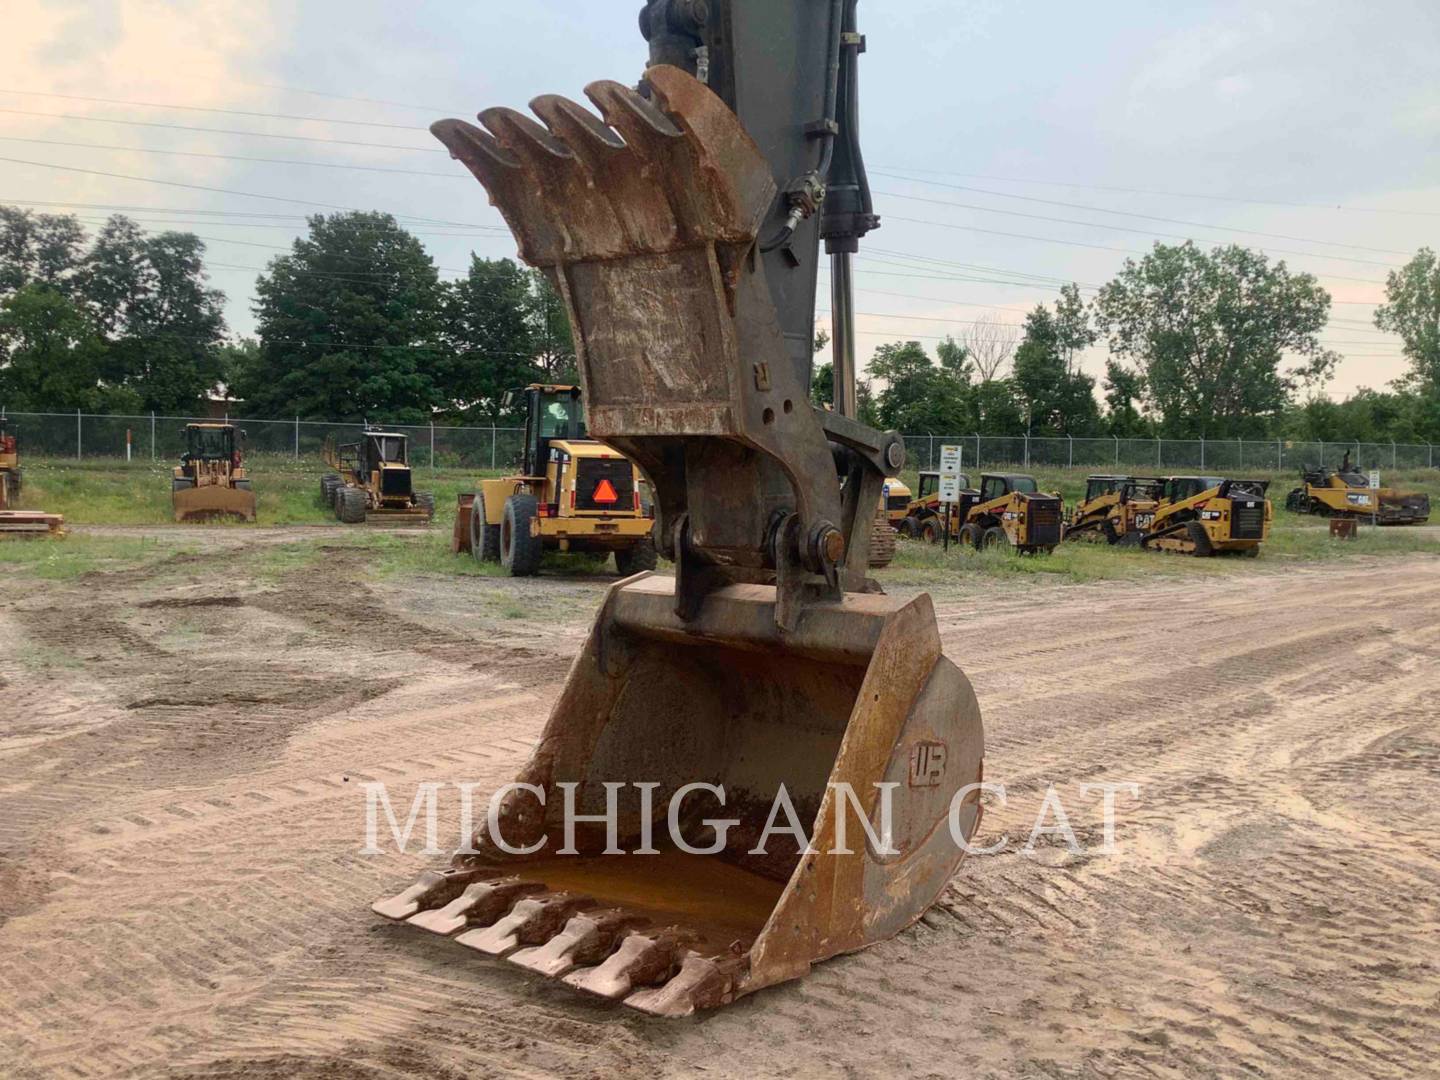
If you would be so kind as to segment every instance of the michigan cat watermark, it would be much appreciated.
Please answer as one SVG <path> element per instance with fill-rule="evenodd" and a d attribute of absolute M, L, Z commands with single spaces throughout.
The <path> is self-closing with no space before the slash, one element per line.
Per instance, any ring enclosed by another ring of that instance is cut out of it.
<path fill-rule="evenodd" d="M 606 843 L 601 851 L 588 844 L 586 854 L 658 855 L 657 830 L 673 850 L 696 855 L 715 855 L 727 850 L 732 834 L 750 820 L 754 800 L 747 800 L 747 816 L 718 816 L 728 805 L 724 786 L 697 780 L 674 789 L 657 812 L 657 782 L 604 782 L 605 810 L 598 813 L 580 813 L 577 782 L 557 783 L 561 798 L 559 829 L 548 828 L 528 843 L 505 834 L 504 820 L 513 816 L 519 799 L 532 799 L 535 811 L 548 811 L 546 790 L 536 784 L 508 783 L 491 793 L 484 809 L 485 838 L 495 848 L 510 855 L 580 855 L 577 839 L 580 826 L 604 826 Z M 476 853 L 476 783 L 419 782 L 402 822 L 384 782 L 361 783 L 365 798 L 365 842 L 359 853 L 372 856 L 394 851 L 427 855 Z M 1082 782 L 1068 786 L 1072 804 L 1100 810 L 1099 844 L 1082 844 L 1059 786 L 1047 783 L 1019 853 L 1033 856 L 1038 846 L 1062 844 L 1072 854 L 1114 854 L 1118 798 L 1139 799 L 1140 787 L 1136 782 Z M 852 855 L 850 843 L 863 834 L 863 843 L 877 856 L 900 855 L 895 841 L 894 782 L 874 783 L 873 809 L 867 812 L 858 792 L 847 782 L 832 782 L 834 826 L 827 854 Z M 988 813 L 1006 808 L 1011 801 L 1004 783 L 976 782 L 957 789 L 949 804 L 945 825 L 951 841 L 968 855 L 993 855 L 1015 849 L 1013 836 L 1005 832 L 981 845 L 965 826 L 973 824 L 976 801 L 982 801 Z M 765 856 L 779 837 L 785 851 L 814 852 L 813 838 L 783 783 L 770 801 L 757 835 L 743 850 L 750 855 Z M 454 848 L 440 846 L 441 796 L 458 796 L 459 842 Z M 631 823 L 622 846 L 620 793 L 632 794 L 636 802 L 623 817 Z M 697 817 L 707 798 L 717 816 Z M 382 847 L 382 820 L 387 837 L 393 848 Z M 414 848 L 418 833 L 423 834 L 423 847 Z"/>

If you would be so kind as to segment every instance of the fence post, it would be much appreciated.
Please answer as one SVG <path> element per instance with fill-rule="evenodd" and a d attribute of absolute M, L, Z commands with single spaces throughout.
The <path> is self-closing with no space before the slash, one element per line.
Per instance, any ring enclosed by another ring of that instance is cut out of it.
<path fill-rule="evenodd" d="M 1118 435 L 1114 435 L 1114 463 L 1116 468 L 1118 469 L 1119 463 L 1119 440 Z"/>
<path fill-rule="evenodd" d="M 1156 437 L 1157 456 L 1156 460 L 1157 464 L 1157 468 L 1163 467 L 1162 454 L 1162 441 L 1160 437 Z"/>
<path fill-rule="evenodd" d="M 1394 441 L 1392 438 L 1392 470 L 1396 470 L 1398 467 L 1397 460 L 1397 449 Z"/>
<path fill-rule="evenodd" d="M 152 461 L 157 460 L 156 425 L 156 418 L 153 409 L 150 415 L 151 421 L 151 439 Z"/>
<path fill-rule="evenodd" d="M 1028 469 L 1030 465 L 1030 454 L 1029 445 L 1030 437 L 1028 431 L 1024 437 L 1024 445 L 1023 449 L 1024 457 L 1024 467 Z"/>
<path fill-rule="evenodd" d="M 300 454 L 300 418 L 296 415 L 294 425 L 294 459 L 298 461 Z"/>
<path fill-rule="evenodd" d="M 1277 452 L 1276 467 L 1277 471 L 1283 470 L 1284 466 L 1283 461 L 1283 447 L 1282 440 L 1278 436 L 1276 440 Z"/>
<path fill-rule="evenodd" d="M 1200 467 L 1203 472 L 1205 466 L 1205 440 L 1203 434 L 1200 437 Z"/>
<path fill-rule="evenodd" d="M 1243 468 L 1243 439 L 1237 437 L 1237 468 Z"/>
<path fill-rule="evenodd" d="M 492 451 L 490 467 L 492 471 L 496 468 L 497 446 L 497 435 L 498 429 L 492 425 Z"/>
<path fill-rule="evenodd" d="M 81 460 L 82 452 L 82 420 L 80 411 L 77 407 L 76 414 L 76 433 L 77 437 L 76 456 L 77 461 Z"/>
<path fill-rule="evenodd" d="M 1433 444 L 1427 443 L 1427 451 L 1428 467 L 1434 467 L 1433 450 L 1434 449 Z"/>
<path fill-rule="evenodd" d="M 1073 443 L 1074 441 L 1073 436 L 1067 433 L 1068 445 L 1068 467 L 1073 468 Z"/>
<path fill-rule="evenodd" d="M 1318 464 L 1323 472 L 1324 467 L 1324 463 L 1326 459 L 1325 454 L 1325 444 L 1323 440 L 1318 440 L 1319 450 L 1319 460 Z"/>
<path fill-rule="evenodd" d="M 927 469 L 934 468 L 934 434 L 928 436 L 927 463 Z"/>
<path fill-rule="evenodd" d="M 980 466 L 981 437 L 978 433 L 974 436 L 976 443 L 975 466 L 978 470 Z"/>
<path fill-rule="evenodd" d="M 430 467 L 432 474 L 435 470 L 435 430 L 433 420 L 430 424 Z"/>

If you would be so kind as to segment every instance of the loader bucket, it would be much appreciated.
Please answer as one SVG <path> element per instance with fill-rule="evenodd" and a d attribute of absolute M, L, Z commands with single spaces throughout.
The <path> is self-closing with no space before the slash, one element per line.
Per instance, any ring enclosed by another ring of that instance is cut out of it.
<path fill-rule="evenodd" d="M 456 517 L 453 525 L 450 551 L 454 554 L 470 553 L 471 549 L 471 517 L 473 505 L 476 497 L 474 493 L 463 493 L 458 496 Z"/>
<path fill-rule="evenodd" d="M 231 520 L 254 522 L 256 518 L 256 500 L 254 492 L 221 484 L 211 484 L 174 491 L 172 495 L 175 522 L 197 522 Z"/>
<path fill-rule="evenodd" d="M 445 871 L 427 872 L 407 890 L 372 905 L 375 913 L 453 938 L 456 944 L 655 1015 L 683 1015 L 804 974 L 814 962 L 889 938 L 917 919 L 945 888 L 978 824 L 983 741 L 976 697 L 962 672 L 942 655 L 931 601 L 862 594 L 807 608 L 793 632 L 776 630 L 774 586 L 730 585 L 711 596 L 697 618 L 683 623 L 675 613 L 674 580 L 643 574 L 613 586 L 529 762 L 499 800 L 495 817 Z M 787 825 L 786 800 L 809 842 L 765 827 Z M 888 835 L 880 784 L 889 794 Z"/>

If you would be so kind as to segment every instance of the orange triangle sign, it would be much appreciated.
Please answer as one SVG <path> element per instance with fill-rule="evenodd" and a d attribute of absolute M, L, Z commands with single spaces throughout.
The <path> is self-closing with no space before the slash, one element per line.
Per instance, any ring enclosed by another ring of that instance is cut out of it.
<path fill-rule="evenodd" d="M 591 500 L 596 503 L 611 504 L 618 502 L 618 494 L 608 478 L 603 478 L 596 486 Z"/>

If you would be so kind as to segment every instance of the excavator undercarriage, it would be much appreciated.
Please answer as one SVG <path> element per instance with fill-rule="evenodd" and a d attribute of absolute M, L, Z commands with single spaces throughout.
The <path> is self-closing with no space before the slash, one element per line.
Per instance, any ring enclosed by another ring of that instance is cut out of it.
<path fill-rule="evenodd" d="M 930 598 L 890 599 L 867 576 L 872 528 L 884 481 L 903 465 L 903 442 L 847 417 L 843 389 L 835 411 L 811 407 L 808 390 L 817 230 L 797 208 L 795 183 L 777 198 L 780 149 L 762 150 L 727 99 L 685 70 L 661 62 L 646 70 L 642 93 L 616 82 L 591 83 L 586 92 L 601 116 L 558 96 L 536 98 L 533 118 L 502 107 L 481 112 L 482 127 L 447 119 L 431 129 L 485 187 L 517 237 L 523 258 L 550 275 L 570 315 L 590 432 L 637 463 L 655 492 L 656 540 L 675 577 L 639 574 L 612 587 L 532 756 L 470 848 L 373 910 L 647 1012 L 678 1016 L 805 973 L 814 962 L 888 938 L 916 920 L 945 888 L 978 824 L 984 738 L 974 693 L 962 672 L 943 655 Z M 793 56 L 766 55 L 777 73 L 814 67 L 843 84 L 819 95 L 832 139 L 854 85 L 854 0 L 833 5 L 829 22 L 813 14 L 821 5 L 733 0 L 714 6 L 731 42 L 746 40 L 746 17 L 763 22 L 783 10 L 806 35 Z M 805 837 L 766 835 L 786 802 Z M 723 86 L 741 66 L 717 52 L 709 76 Z M 653 56 L 680 53 L 651 23 Z M 854 251 L 827 218 L 827 244 Z M 815 173 L 839 182 L 823 149 Z"/>

